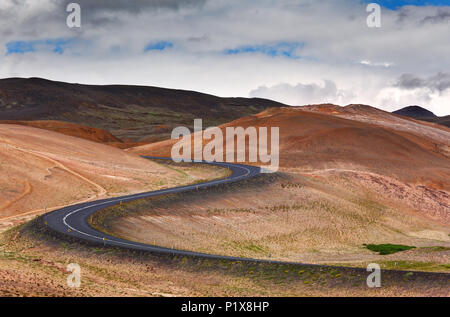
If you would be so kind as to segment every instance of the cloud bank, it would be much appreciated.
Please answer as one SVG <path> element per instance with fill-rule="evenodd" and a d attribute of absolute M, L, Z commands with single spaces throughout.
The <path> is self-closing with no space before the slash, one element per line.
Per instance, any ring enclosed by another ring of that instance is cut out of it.
<path fill-rule="evenodd" d="M 278 84 L 270 87 L 262 86 L 250 92 L 250 97 L 259 97 L 279 100 L 284 103 L 292 105 L 304 105 L 309 104 L 330 103 L 347 104 L 356 96 L 350 91 L 340 90 L 332 80 L 324 80 L 323 85 L 313 83 L 292 85 L 285 83 Z"/>
<path fill-rule="evenodd" d="M 411 104 L 420 104 L 441 115 L 449 114 L 448 94 L 450 59 L 449 23 L 450 7 L 444 3 L 415 1 L 415 7 L 398 1 L 382 3 L 382 28 L 372 29 L 367 27 L 366 2 L 358 0 L 334 0 L 324 1 L 302 0 L 186 0 L 131 0 L 126 1 L 88 0 L 70 1 L 48 0 L 2 0 L 0 4 L 0 77 L 20 76 L 25 77 L 39 76 L 62 81 L 96 84 L 141 84 L 195 90 L 223 96 L 254 96 L 270 98 L 296 105 L 322 102 L 345 103 L 364 103 L 390 110 Z M 69 29 L 65 24 L 67 13 L 64 8 L 68 2 L 79 2 L 82 10 L 82 28 Z"/>

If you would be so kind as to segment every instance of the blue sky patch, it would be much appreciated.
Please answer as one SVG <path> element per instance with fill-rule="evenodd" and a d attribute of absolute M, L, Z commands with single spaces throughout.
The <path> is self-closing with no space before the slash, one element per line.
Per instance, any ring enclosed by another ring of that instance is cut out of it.
<path fill-rule="evenodd" d="M 50 51 L 57 54 L 63 54 L 66 47 L 73 41 L 70 39 L 47 39 L 45 40 L 23 41 L 12 41 L 7 43 L 6 46 L 7 51 L 6 55 L 15 54 L 22 54 L 34 52 L 39 51 Z"/>
<path fill-rule="evenodd" d="M 304 46 L 303 42 L 301 43 L 282 42 L 277 44 L 269 45 L 251 45 L 241 46 L 237 48 L 224 50 L 224 53 L 228 55 L 235 55 L 249 53 L 257 53 L 266 55 L 272 57 L 282 56 L 290 58 L 299 58 L 301 57 L 296 55 L 296 50 Z"/>
<path fill-rule="evenodd" d="M 369 3 L 377 3 L 386 8 L 393 10 L 395 10 L 401 7 L 406 5 L 423 6 L 450 6 L 450 1 L 448 0 L 377 0 L 372 0 L 374 1 L 368 0 L 364 0 L 364 2 Z"/>
<path fill-rule="evenodd" d="M 157 50 L 157 51 L 161 51 L 172 48 L 174 46 L 172 42 L 166 41 L 160 41 L 152 43 L 151 43 L 146 46 L 144 50 L 145 52 Z"/>

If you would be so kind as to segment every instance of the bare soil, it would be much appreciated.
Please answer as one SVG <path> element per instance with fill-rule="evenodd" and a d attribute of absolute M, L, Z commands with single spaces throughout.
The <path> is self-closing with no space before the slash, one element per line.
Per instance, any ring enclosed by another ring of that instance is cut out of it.
<path fill-rule="evenodd" d="M 202 179 L 219 177 L 224 172 L 217 168 L 197 168 L 185 167 L 175 168 L 148 160 L 112 147 L 46 130 L 20 125 L 0 125 L 0 231 L 29 219 L 34 216 L 63 206 L 83 201 L 146 191 L 192 183 Z"/>
<path fill-rule="evenodd" d="M 122 297 L 135 296 L 163 297 L 182 296 L 368 296 L 449 296 L 448 285 L 450 276 L 387 271 L 382 271 L 382 288 L 372 289 L 367 287 L 366 282 L 368 274 L 365 270 L 321 267 L 282 265 L 260 265 L 251 263 L 201 260 L 182 257 L 163 257 L 108 248 L 88 246 L 73 242 L 61 240 L 44 231 L 33 221 L 27 225 L 9 230 L 0 236 L 0 296 L 118 296 Z M 78 263 L 81 269 L 81 288 L 71 288 L 66 284 L 70 272 L 66 271 L 68 263 Z"/>

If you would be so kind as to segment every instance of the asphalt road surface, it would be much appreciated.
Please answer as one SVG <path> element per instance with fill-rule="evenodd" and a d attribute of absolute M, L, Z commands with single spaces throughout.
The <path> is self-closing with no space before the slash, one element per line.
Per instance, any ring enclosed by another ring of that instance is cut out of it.
<path fill-rule="evenodd" d="M 178 250 L 150 245 L 126 240 L 109 235 L 99 231 L 90 226 L 89 221 L 89 217 L 96 212 L 112 206 L 140 199 L 162 195 L 196 190 L 217 185 L 236 182 L 251 178 L 259 174 L 262 171 L 259 167 L 221 162 L 201 162 L 201 164 L 208 164 L 228 168 L 233 172 L 229 177 L 197 184 L 143 193 L 114 198 L 106 199 L 69 206 L 49 213 L 44 216 L 46 224 L 50 229 L 70 237 L 90 242 L 98 243 L 108 246 L 116 246 L 135 250 L 146 251 L 178 255 L 183 255 L 217 259 L 240 260 L 255 261 L 251 259 L 213 255 L 188 251 Z M 147 157 L 149 159 L 161 159 L 168 160 L 168 158 L 152 157 Z"/>

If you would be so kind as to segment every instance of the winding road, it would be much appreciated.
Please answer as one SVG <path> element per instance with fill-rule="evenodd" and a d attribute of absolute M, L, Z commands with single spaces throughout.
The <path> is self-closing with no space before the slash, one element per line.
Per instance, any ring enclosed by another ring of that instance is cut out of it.
<path fill-rule="evenodd" d="M 197 184 L 178 187 L 131 195 L 83 203 L 59 209 L 44 215 L 45 222 L 48 227 L 53 230 L 67 236 L 90 242 L 98 243 L 109 246 L 114 246 L 136 250 L 178 255 L 191 256 L 216 259 L 221 259 L 237 261 L 241 260 L 248 261 L 259 261 L 257 260 L 208 254 L 189 251 L 178 250 L 150 245 L 126 240 L 109 235 L 94 229 L 89 223 L 89 217 L 96 212 L 119 204 L 155 196 L 191 191 L 216 185 L 236 182 L 251 178 L 261 173 L 261 169 L 259 167 L 221 162 L 206 162 L 204 161 L 200 164 L 208 164 L 222 167 L 229 168 L 232 173 L 229 177 Z M 168 158 L 144 156 L 144 158 L 162 160 L 171 160 Z"/>
<path fill-rule="evenodd" d="M 177 255 L 218 260 L 240 261 L 258 263 L 284 264 L 306 266 L 322 268 L 333 268 L 333 266 L 281 261 L 266 259 L 255 259 L 208 254 L 190 251 L 172 249 L 168 248 L 145 244 L 122 239 L 106 234 L 95 229 L 89 224 L 89 217 L 96 212 L 115 205 L 145 198 L 174 193 L 193 191 L 197 189 L 211 187 L 216 185 L 236 182 L 251 178 L 261 173 L 260 167 L 236 164 L 213 162 L 198 162 L 202 164 L 208 164 L 228 168 L 233 172 L 229 177 L 197 184 L 149 192 L 114 198 L 82 203 L 53 211 L 43 216 L 46 223 L 49 228 L 64 235 L 84 241 L 96 243 L 101 245 L 119 247 L 128 249 L 162 254 Z M 423 276 L 434 279 L 450 281 L 450 274 L 438 272 L 414 272 L 415 276 Z M 402 274 L 409 273 L 409 271 L 395 270 L 384 270 L 389 271 L 393 274 Z M 144 156 L 143 158 L 161 160 L 171 160 L 168 158 Z M 350 270 L 358 271 L 366 273 L 366 269 L 355 267 Z"/>

